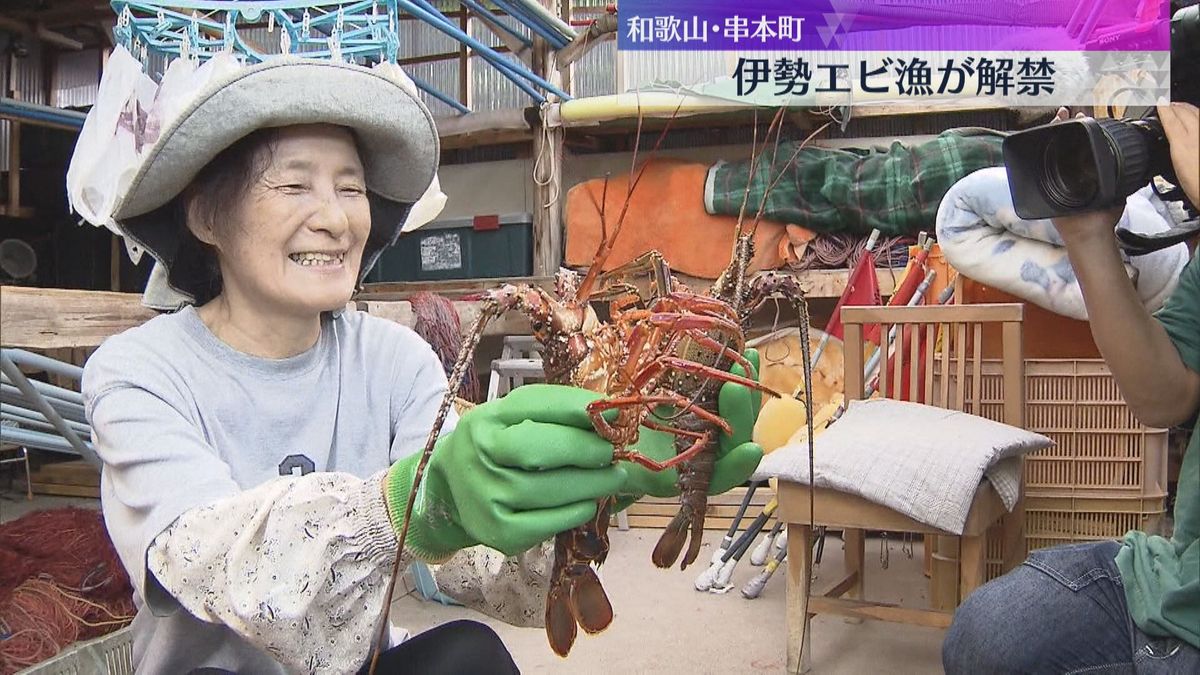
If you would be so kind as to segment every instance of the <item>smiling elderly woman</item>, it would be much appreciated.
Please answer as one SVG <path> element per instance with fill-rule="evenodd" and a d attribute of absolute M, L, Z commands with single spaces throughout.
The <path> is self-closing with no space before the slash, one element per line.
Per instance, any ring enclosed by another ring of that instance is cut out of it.
<path fill-rule="evenodd" d="M 433 118 L 405 84 L 377 69 L 288 58 L 240 69 L 208 83 L 159 133 L 114 209 L 119 230 L 158 261 L 146 293 L 147 303 L 180 298 L 175 311 L 107 340 L 87 363 L 82 387 L 103 468 L 101 487 L 106 525 L 135 587 L 134 653 L 139 673 L 239 672 L 357 672 L 365 665 L 383 607 L 404 505 L 412 489 L 418 457 L 448 384 L 431 347 L 400 325 L 343 308 L 381 251 L 395 241 L 413 203 L 424 193 L 437 171 L 438 145 Z M 431 564 L 444 591 L 467 605 L 519 626 L 541 623 L 551 555 L 546 539 L 594 517 L 599 497 L 673 493 L 675 477 L 612 464 L 612 448 L 593 432 L 584 407 L 597 395 L 567 387 L 534 384 L 445 423 L 419 494 L 404 551 Z M 462 621 L 438 627 L 411 639 L 394 629 L 378 672 L 509 673 L 517 668 L 496 634 L 482 624 Z M 723 439 L 714 487 L 725 490 L 748 477 L 762 453 L 749 439 L 757 408 L 748 389 L 727 383 L 719 400 L 735 433 Z M 674 454 L 670 437 L 644 430 L 640 450 L 661 459 Z"/>

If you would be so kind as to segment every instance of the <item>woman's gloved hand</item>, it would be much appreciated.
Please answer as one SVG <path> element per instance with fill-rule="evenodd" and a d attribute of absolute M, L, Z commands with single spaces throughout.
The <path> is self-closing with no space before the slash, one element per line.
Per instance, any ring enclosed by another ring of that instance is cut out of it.
<path fill-rule="evenodd" d="M 580 525 L 595 516 L 598 499 L 616 494 L 627 481 L 625 464 L 612 465 L 612 446 L 595 433 L 585 407 L 600 396 L 590 391 L 566 386 L 533 384 L 517 388 L 503 398 L 480 405 L 464 414 L 453 431 L 439 439 L 429 462 L 415 504 L 405 548 L 427 562 L 441 562 L 460 549 L 482 544 L 514 556 L 560 532 Z M 398 536 L 420 454 L 397 461 L 388 472 L 385 489 L 392 522 Z"/>
<path fill-rule="evenodd" d="M 708 494 L 720 494 L 745 482 L 757 467 L 763 455 L 763 449 L 751 441 L 753 429 L 761 406 L 761 392 L 738 384 L 726 382 L 718 392 L 718 413 L 731 427 L 732 435 L 721 434 L 716 462 Z M 637 464 L 625 463 L 628 478 L 620 491 L 615 511 L 621 510 L 642 496 L 671 497 L 679 494 L 676 469 L 654 472 Z M 660 462 L 670 459 L 676 454 L 673 435 L 642 428 L 636 448 L 640 453 Z M 749 349 L 743 354 L 752 367 L 751 379 L 758 381 L 759 356 L 757 350 Z M 747 376 L 741 367 L 735 364 L 729 372 L 743 377 Z"/>

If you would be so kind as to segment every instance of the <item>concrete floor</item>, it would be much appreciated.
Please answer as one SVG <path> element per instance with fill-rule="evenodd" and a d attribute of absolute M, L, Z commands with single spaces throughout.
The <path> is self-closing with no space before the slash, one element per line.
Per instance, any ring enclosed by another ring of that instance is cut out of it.
<path fill-rule="evenodd" d="M 549 649 L 543 629 L 516 628 L 463 608 L 422 601 L 411 594 L 395 601 L 392 619 L 415 633 L 456 618 L 470 618 L 486 622 L 501 635 L 524 673 L 691 673 L 782 673 L 785 669 L 785 573 L 781 568 L 757 600 L 746 601 L 737 590 L 760 571 L 744 560 L 734 574 L 735 589 L 724 595 L 696 592 L 692 585 L 701 568 L 658 570 L 649 561 L 659 532 L 637 529 L 625 532 L 611 531 L 611 553 L 600 573 L 616 614 L 611 628 L 596 636 L 580 635 L 568 659 L 560 659 Z M 942 630 L 878 622 L 850 623 L 839 617 L 818 616 L 812 624 L 813 673 L 836 675 L 886 672 L 898 675 L 939 672 Z M 867 541 L 867 597 L 914 607 L 928 606 L 928 585 L 921 572 L 922 549 L 919 541 L 910 559 L 897 539 L 889 540 L 889 569 L 882 569 L 879 538 Z M 33 502 L 0 484 L 0 522 L 14 519 L 30 511 L 70 505 L 99 507 L 96 500 L 36 496 Z M 817 569 L 816 589 L 824 589 L 838 579 L 843 555 L 840 539 L 832 535 L 826 543 L 823 561 Z M 708 561 L 722 533 L 709 532 L 699 560 Z"/>
<path fill-rule="evenodd" d="M 742 598 L 738 589 L 761 570 L 743 561 L 734 574 L 735 589 L 724 595 L 695 592 L 693 582 L 702 569 L 658 570 L 649 560 L 659 532 L 635 529 L 625 532 L 611 530 L 611 551 L 601 575 L 616 614 L 611 628 L 596 636 L 580 635 L 567 659 L 561 659 L 549 649 L 542 629 L 516 628 L 466 609 L 425 602 L 411 595 L 395 601 L 393 620 L 416 632 L 455 618 L 472 618 L 486 622 L 501 635 L 524 673 L 785 673 L 785 575 L 782 570 L 773 577 L 759 598 L 752 601 Z M 940 648 L 944 630 L 877 622 L 852 624 L 839 617 L 818 616 L 812 624 L 813 672 L 828 675 L 888 672 L 895 674 L 940 673 Z M 882 570 L 879 539 L 867 542 L 867 597 L 914 607 L 928 607 L 928 585 L 921 572 L 922 549 L 918 541 L 911 560 L 903 553 L 899 540 L 891 540 L 888 570 Z M 843 555 L 840 538 L 829 537 L 815 583 L 820 590 L 839 579 Z M 722 533 L 710 532 L 699 560 L 708 561 Z"/>

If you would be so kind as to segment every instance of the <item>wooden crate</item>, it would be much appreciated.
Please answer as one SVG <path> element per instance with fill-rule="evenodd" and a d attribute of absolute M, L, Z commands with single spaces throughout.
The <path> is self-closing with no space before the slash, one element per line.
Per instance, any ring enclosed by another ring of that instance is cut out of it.
<path fill-rule="evenodd" d="M 34 493 L 48 495 L 99 498 L 100 470 L 83 460 L 75 460 L 66 462 L 44 463 L 31 472 L 31 485 Z"/>
<path fill-rule="evenodd" d="M 679 498 L 667 498 L 645 497 L 629 507 L 627 511 L 630 527 L 637 528 L 664 529 L 679 509 Z M 746 487 L 737 487 L 723 494 L 709 497 L 705 521 L 705 530 L 727 530 L 735 517 L 747 491 Z M 757 490 L 751 500 L 751 504 L 747 511 L 747 518 L 753 518 L 759 514 L 773 495 L 771 490 L 765 487 Z"/>

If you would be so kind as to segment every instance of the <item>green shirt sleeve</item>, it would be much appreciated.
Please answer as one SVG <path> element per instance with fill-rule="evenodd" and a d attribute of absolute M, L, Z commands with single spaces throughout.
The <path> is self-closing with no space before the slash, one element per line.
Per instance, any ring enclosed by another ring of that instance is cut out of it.
<path fill-rule="evenodd" d="M 1200 373 L 1200 261 L 1200 256 L 1195 256 L 1182 272 L 1178 286 L 1155 317 L 1164 327 L 1180 354 L 1187 368 Z"/>
<path fill-rule="evenodd" d="M 1117 555 L 1116 562 L 1120 570 L 1131 618 L 1148 635 L 1177 637 L 1196 648 L 1200 648 L 1200 423 L 1198 423 L 1185 454 L 1177 485 L 1173 536 L 1169 539 L 1136 531 L 1129 532 L 1125 538 L 1125 545 Z M 1194 258 L 1183 271 L 1178 286 L 1156 318 L 1165 328 L 1188 368 L 1200 373 L 1200 263 Z"/>

